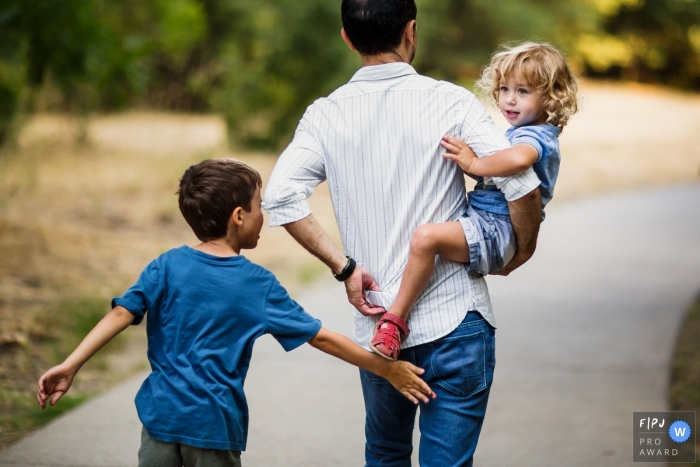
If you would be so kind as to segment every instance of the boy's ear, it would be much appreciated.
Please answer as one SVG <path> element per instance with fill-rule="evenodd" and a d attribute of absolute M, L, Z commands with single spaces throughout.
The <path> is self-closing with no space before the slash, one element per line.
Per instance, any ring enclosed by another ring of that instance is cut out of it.
<path fill-rule="evenodd" d="M 242 207 L 239 206 L 234 209 L 229 220 L 229 224 L 232 225 L 239 227 L 242 225 L 243 221 L 243 212 Z"/>

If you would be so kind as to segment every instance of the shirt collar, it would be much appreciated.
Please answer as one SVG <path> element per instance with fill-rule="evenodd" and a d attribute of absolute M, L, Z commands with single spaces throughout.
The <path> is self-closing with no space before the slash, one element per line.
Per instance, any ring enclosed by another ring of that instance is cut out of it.
<path fill-rule="evenodd" d="M 403 62 L 393 62 L 379 65 L 364 66 L 355 73 L 350 82 L 367 81 L 376 81 L 401 77 L 402 76 L 417 74 L 415 70 L 410 64 Z"/>

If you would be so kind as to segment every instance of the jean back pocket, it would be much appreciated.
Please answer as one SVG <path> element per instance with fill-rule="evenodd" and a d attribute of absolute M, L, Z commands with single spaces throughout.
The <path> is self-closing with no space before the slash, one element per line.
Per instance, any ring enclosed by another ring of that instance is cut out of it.
<path fill-rule="evenodd" d="M 482 329 L 474 333 L 463 335 L 448 336 L 433 343 L 433 356 L 431 360 L 431 369 L 435 377 L 435 383 L 444 389 L 458 396 L 469 396 L 487 388 L 486 373 L 486 338 L 485 333 Z"/>

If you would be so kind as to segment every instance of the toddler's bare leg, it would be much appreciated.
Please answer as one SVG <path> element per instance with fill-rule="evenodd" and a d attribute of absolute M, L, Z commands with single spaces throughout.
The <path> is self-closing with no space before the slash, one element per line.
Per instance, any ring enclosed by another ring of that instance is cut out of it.
<path fill-rule="evenodd" d="M 461 224 L 457 221 L 444 223 L 420 225 L 413 233 L 410 242 L 410 253 L 396 300 L 390 307 L 388 312 L 397 315 L 406 320 L 413 305 L 428 283 L 434 270 L 435 255 L 439 255 L 451 260 L 465 263 L 469 263 L 469 248 Z"/>

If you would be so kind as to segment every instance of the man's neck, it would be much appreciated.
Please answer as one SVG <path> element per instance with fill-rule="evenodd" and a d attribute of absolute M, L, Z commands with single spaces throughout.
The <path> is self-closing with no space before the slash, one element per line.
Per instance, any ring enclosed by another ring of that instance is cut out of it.
<path fill-rule="evenodd" d="M 391 52 L 381 53 L 373 55 L 360 55 L 362 66 L 371 66 L 392 63 L 399 63 L 401 62 L 410 64 L 412 58 L 411 54 L 401 50 L 396 50 Z"/>

